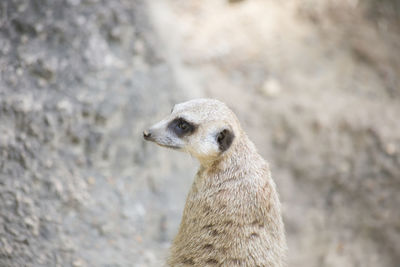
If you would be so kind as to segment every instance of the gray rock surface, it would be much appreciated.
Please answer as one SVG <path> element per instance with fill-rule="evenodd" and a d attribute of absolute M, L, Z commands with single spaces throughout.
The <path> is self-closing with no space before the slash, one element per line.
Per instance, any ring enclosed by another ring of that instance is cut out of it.
<path fill-rule="evenodd" d="M 169 112 L 171 104 L 186 96 L 175 86 L 170 68 L 160 56 L 158 47 L 162 47 L 149 24 L 145 7 L 141 1 L 22 1 L 1 1 L 0 56 L 1 77 L 0 82 L 0 266 L 160 266 L 155 255 L 161 256 L 179 221 L 179 213 L 189 180 L 170 185 L 168 181 L 173 175 L 180 177 L 191 169 L 166 159 L 166 154 L 142 142 L 142 130 L 161 113 Z M 187 186 L 178 194 L 180 186 Z"/>
<path fill-rule="evenodd" d="M 186 194 L 194 176 L 197 163 L 189 156 L 157 147 L 142 140 L 142 130 L 168 113 L 174 103 L 200 96 L 215 97 L 229 104 L 238 115 L 245 129 L 270 164 L 282 199 L 289 246 L 289 266 L 325 267 L 336 266 L 375 266 L 396 267 L 400 261 L 400 74 L 399 35 L 395 1 L 384 1 L 370 9 L 354 1 L 261 1 L 230 1 L 56 0 L 3 0 L 0 6 L 0 266 L 162 266 L 168 246 L 177 229 Z"/>

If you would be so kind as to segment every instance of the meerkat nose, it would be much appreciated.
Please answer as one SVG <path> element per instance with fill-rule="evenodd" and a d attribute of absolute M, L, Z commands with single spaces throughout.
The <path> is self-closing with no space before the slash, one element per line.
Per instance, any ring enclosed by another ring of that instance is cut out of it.
<path fill-rule="evenodd" d="M 151 133 L 149 131 L 145 130 L 143 133 L 144 140 L 145 139 L 147 140 L 151 138 Z"/>

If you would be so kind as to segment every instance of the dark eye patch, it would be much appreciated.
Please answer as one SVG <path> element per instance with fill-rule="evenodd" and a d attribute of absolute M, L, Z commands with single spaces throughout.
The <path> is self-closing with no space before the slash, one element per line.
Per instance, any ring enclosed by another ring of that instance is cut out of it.
<path fill-rule="evenodd" d="M 168 124 L 168 129 L 175 133 L 178 137 L 182 137 L 186 135 L 190 135 L 191 134 L 196 130 L 197 126 L 189 122 L 182 118 L 176 118 Z"/>

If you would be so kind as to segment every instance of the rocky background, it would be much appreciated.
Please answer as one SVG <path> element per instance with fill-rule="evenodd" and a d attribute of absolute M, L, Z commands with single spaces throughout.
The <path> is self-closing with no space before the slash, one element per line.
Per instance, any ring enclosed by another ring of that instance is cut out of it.
<path fill-rule="evenodd" d="M 296 0 L 287 1 L 265 0 L 219 1 L 165 0 L 154 1 L 132 0 L 2 0 L 0 8 L 0 266 L 162 266 L 170 242 L 177 230 L 186 194 L 198 164 L 187 155 L 157 147 L 142 140 L 142 130 L 168 113 L 174 103 L 197 97 L 214 97 L 226 102 L 238 115 L 244 128 L 270 164 L 283 204 L 289 249 L 289 266 L 327 267 L 334 266 L 398 266 L 400 259 L 400 5 L 397 0 L 374 1 L 342 0 L 338 1 Z"/>

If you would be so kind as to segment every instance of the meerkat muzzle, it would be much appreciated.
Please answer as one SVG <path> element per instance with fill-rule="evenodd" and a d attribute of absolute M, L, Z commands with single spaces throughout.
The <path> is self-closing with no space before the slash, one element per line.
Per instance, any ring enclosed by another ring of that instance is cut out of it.
<path fill-rule="evenodd" d="M 147 140 L 151 141 L 152 140 L 152 136 L 151 132 L 150 132 L 147 130 L 146 130 L 143 132 L 143 136 L 145 140 Z"/>

